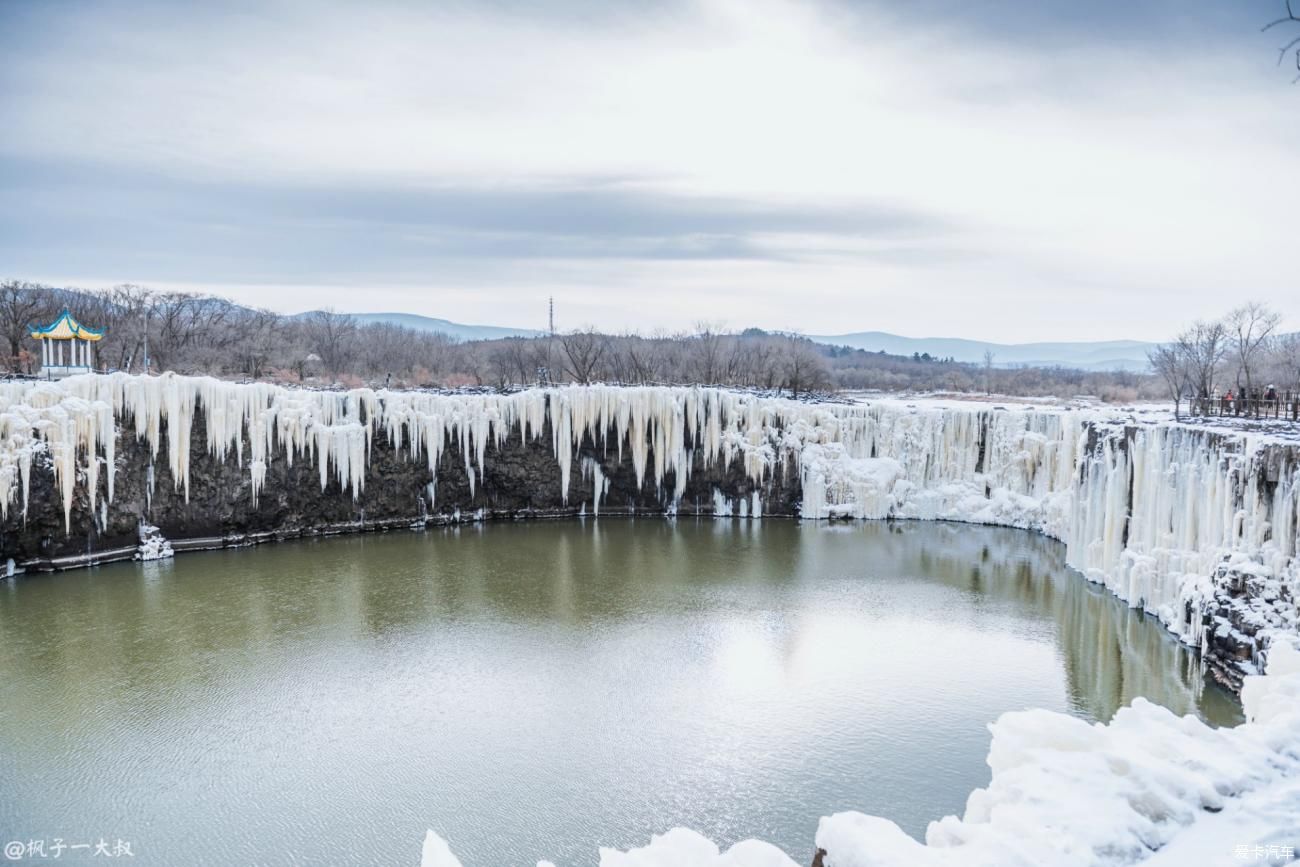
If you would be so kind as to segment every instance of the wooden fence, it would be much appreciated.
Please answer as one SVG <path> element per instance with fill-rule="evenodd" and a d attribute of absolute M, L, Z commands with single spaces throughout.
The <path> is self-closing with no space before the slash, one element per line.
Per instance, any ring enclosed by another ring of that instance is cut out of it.
<path fill-rule="evenodd" d="M 1189 414 L 1195 416 L 1218 417 L 1234 417 L 1246 419 L 1274 419 L 1295 422 L 1300 421 L 1300 392 L 1288 392 L 1277 392 L 1272 400 L 1262 395 L 1258 397 L 1240 397 L 1194 398 L 1186 399 L 1186 407 Z"/>

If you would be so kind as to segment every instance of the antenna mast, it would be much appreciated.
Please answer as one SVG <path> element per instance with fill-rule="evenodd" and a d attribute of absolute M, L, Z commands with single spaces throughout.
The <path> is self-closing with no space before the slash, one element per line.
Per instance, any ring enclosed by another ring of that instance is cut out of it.
<path fill-rule="evenodd" d="M 548 320 L 549 326 L 549 333 L 552 338 L 555 334 L 554 303 L 554 299 L 553 296 L 549 296 L 549 316 Z"/>

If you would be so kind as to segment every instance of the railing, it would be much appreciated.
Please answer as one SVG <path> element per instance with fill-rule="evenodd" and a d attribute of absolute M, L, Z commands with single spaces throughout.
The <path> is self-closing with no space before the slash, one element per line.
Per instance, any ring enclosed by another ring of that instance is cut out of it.
<path fill-rule="evenodd" d="M 1289 392 L 1278 392 L 1272 399 L 1266 396 L 1252 397 L 1239 397 L 1193 398 L 1187 399 L 1187 409 L 1189 414 L 1197 416 L 1251 419 L 1273 419 L 1295 422 L 1300 421 L 1300 392 Z"/>

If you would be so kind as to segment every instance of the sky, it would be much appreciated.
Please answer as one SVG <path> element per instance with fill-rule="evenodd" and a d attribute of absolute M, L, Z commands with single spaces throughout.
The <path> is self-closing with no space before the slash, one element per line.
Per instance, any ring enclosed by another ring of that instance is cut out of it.
<path fill-rule="evenodd" d="M 0 276 L 94 289 L 127 283 L 215 293 L 274 310 L 403 311 L 463 322 L 541 328 L 553 295 L 558 326 L 648 331 L 714 324 L 832 334 L 869 330 L 1004 341 L 1162 339 L 1195 317 L 1215 316 L 1247 298 L 1273 303 L 1300 329 L 1300 85 L 1277 51 L 1300 27 L 1259 32 L 1283 11 L 1283 0 L 984 0 L 807 0 L 680 0 L 494 0 L 487 2 L 280 0 L 194 4 L 130 0 L 0 0 Z"/>

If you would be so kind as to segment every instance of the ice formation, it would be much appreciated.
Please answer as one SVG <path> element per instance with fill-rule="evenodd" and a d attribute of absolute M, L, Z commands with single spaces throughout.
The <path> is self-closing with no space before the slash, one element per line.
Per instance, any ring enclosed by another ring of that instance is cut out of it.
<path fill-rule="evenodd" d="M 73 377 L 58 383 L 0 385 L 0 516 L 26 512 L 34 471 L 51 472 L 68 525 L 79 488 L 94 513 L 113 499 L 118 437 L 135 435 L 157 459 L 163 447 L 177 489 L 189 490 L 191 435 L 215 458 L 245 466 L 255 501 L 273 461 L 314 462 L 321 487 L 361 494 L 372 446 L 378 436 L 432 471 L 447 452 L 457 457 L 472 485 L 483 482 L 489 446 L 513 437 L 550 444 L 566 500 L 575 474 L 592 484 L 596 512 L 611 482 L 590 450 L 628 460 L 637 481 L 657 490 L 663 512 L 673 514 L 695 466 L 739 467 L 752 492 L 737 499 L 715 490 L 714 514 L 756 518 L 764 511 L 761 493 L 778 472 L 798 476 L 804 517 L 956 519 L 1029 528 L 1064 541 L 1069 563 L 1201 649 L 1225 636 L 1252 650 L 1252 658 L 1235 660 L 1252 723 L 1220 732 L 1140 701 L 1099 727 L 1040 711 L 1006 714 L 994 727 L 991 786 L 972 795 L 965 816 L 933 823 L 924 847 L 885 821 L 845 813 L 824 820 L 818 839 L 831 852 L 828 866 L 1047 863 L 1126 863 L 1160 848 L 1176 852 L 1175 832 L 1190 823 L 1210 829 L 1225 822 L 1205 816 L 1300 815 L 1300 681 L 1288 643 L 1298 635 L 1300 484 L 1299 450 L 1263 436 L 1210 430 L 1170 422 L 1138 423 L 1097 409 L 1004 409 L 919 403 L 811 404 L 706 388 L 569 386 L 500 395 L 359 390 L 326 392 L 171 375 L 144 377 L 117 375 Z M 601 853 L 608 867 L 787 865 L 766 846 L 743 844 L 724 853 L 689 832 L 671 832 L 638 851 Z M 1269 678 L 1254 680 L 1265 646 L 1273 660 Z M 430 483 L 423 508 L 434 509 L 438 490 Z"/>
<path fill-rule="evenodd" d="M 757 517 L 764 511 L 760 492 L 776 471 L 798 474 L 804 517 L 946 519 L 1032 528 L 1065 542 L 1068 562 L 1134 606 L 1150 611 L 1185 641 L 1204 647 L 1206 622 L 1217 631 L 1247 629 L 1267 641 L 1274 631 L 1296 633 L 1297 548 L 1300 537 L 1300 471 L 1295 450 L 1256 436 L 1218 432 L 1169 423 L 1125 424 L 1102 409 L 1019 409 L 882 401 L 865 404 L 811 404 L 709 388 L 584 386 L 529 390 L 511 394 L 447 394 L 360 389 L 343 392 L 316 391 L 167 374 L 158 378 L 117 374 L 73 377 L 58 383 L 0 384 L 0 518 L 27 508 L 33 465 L 50 468 L 69 525 L 78 485 L 94 511 L 98 498 L 113 500 L 117 438 L 135 434 L 157 458 L 164 444 L 173 483 L 189 492 L 191 436 L 197 433 L 209 455 L 245 466 L 255 503 L 272 461 L 314 461 L 320 485 L 361 494 L 374 438 L 383 437 L 410 460 L 434 469 L 448 449 L 457 454 L 472 487 L 482 483 L 489 446 L 513 437 L 548 442 L 560 470 L 561 496 L 567 502 L 574 475 L 592 484 L 596 515 L 610 483 L 599 462 L 578 452 L 584 441 L 617 460 L 628 454 L 639 487 L 647 479 L 659 493 L 661 510 L 673 514 L 694 466 L 739 466 L 753 485 L 752 493 L 735 501 L 715 490 L 714 511 L 718 516 Z M 1224 587 L 1251 584 L 1231 616 L 1223 616 Z M 422 509 L 436 509 L 436 474 Z"/>
<path fill-rule="evenodd" d="M 345 392 L 314 391 L 169 374 L 161 376 L 78 376 L 56 383 L 0 385 L 0 517 L 27 506 L 34 460 L 50 467 L 68 524 L 79 483 L 94 511 L 98 497 L 113 499 L 117 437 L 135 433 L 157 458 L 164 442 L 173 481 L 189 492 L 191 436 L 198 427 L 208 454 L 245 466 L 255 502 L 271 461 L 314 461 L 322 490 L 332 485 L 360 495 L 374 438 L 384 437 L 411 460 L 435 469 L 447 448 L 458 452 L 471 486 L 482 481 L 489 446 L 513 436 L 539 441 L 548 431 L 566 502 L 575 471 L 596 489 L 592 509 L 597 515 L 609 482 L 597 461 L 577 455 L 584 440 L 620 459 L 627 452 L 639 486 L 648 478 L 659 491 L 664 511 L 673 512 L 694 466 L 738 463 L 756 489 L 739 503 L 716 491 L 715 514 L 756 518 L 763 510 L 758 490 L 778 470 L 798 473 L 804 517 L 939 518 L 1033 528 L 1067 543 L 1067 561 L 1132 604 L 1152 612 L 1188 643 L 1203 644 L 1204 614 L 1227 573 L 1258 584 L 1259 607 L 1249 613 L 1260 629 L 1296 629 L 1293 606 L 1270 604 L 1295 598 L 1300 472 L 1293 451 L 1256 436 L 1232 435 L 1171 424 L 1122 425 L 1100 410 L 995 410 L 972 406 L 911 406 L 900 403 L 817 405 L 706 388 L 586 386 L 472 395 L 357 389 Z M 429 484 L 427 509 L 436 507 L 436 484 Z"/>
<path fill-rule="evenodd" d="M 145 523 L 141 523 L 138 532 L 140 543 L 135 556 L 137 560 L 147 561 L 173 558 L 174 552 L 169 541 L 163 536 L 161 531 L 158 527 Z"/>

